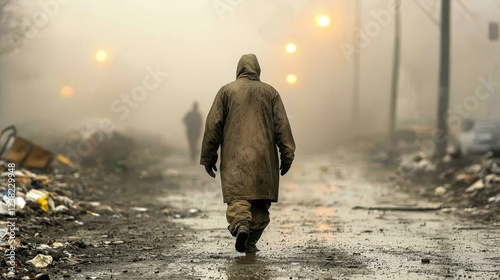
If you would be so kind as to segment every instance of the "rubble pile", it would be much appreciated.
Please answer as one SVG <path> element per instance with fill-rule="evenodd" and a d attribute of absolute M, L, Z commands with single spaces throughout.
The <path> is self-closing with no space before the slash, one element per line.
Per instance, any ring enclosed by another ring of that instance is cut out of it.
<path fill-rule="evenodd" d="M 418 151 L 418 153 L 400 156 L 397 171 L 399 178 L 404 178 L 404 180 L 417 181 L 424 184 L 423 192 L 429 194 L 444 204 L 457 206 L 472 214 L 480 215 L 486 220 L 500 220 L 500 168 L 492 153 L 485 154 L 479 161 L 479 163 L 467 163 L 463 161 L 455 160 L 453 157 L 447 156 L 437 163 L 433 163 L 432 159 L 424 153 Z"/>
<path fill-rule="evenodd" d="M 432 163 L 428 155 L 422 152 L 419 152 L 414 154 L 406 155 L 401 156 L 399 165 L 398 172 L 403 173 L 411 173 L 416 174 L 432 172 L 436 172 L 436 165 Z"/>
<path fill-rule="evenodd" d="M 59 228 L 64 222 L 78 224 L 81 217 L 92 213 L 86 203 L 72 198 L 80 188 L 75 186 L 80 176 L 78 172 L 67 172 L 63 173 L 55 169 L 44 174 L 37 174 L 25 169 L 18 169 L 11 163 L 0 161 L 0 190 L 2 197 L 0 204 L 0 246 L 8 257 L 1 259 L 2 277 L 9 279 L 21 275 L 25 275 L 25 279 L 48 279 L 46 268 L 51 266 L 55 263 L 78 264 L 84 254 L 80 251 L 86 247 L 85 243 L 77 238 L 72 239 L 62 236 L 57 239 L 52 239 L 48 236 L 48 232 L 57 231 L 63 233 L 63 229 Z"/>
<path fill-rule="evenodd" d="M 68 278 L 80 270 L 81 265 L 95 262 L 95 252 L 109 246 L 119 246 L 127 242 L 115 239 L 112 233 L 104 234 L 97 240 L 81 233 L 89 230 L 106 229 L 111 225 L 120 228 L 123 223 L 131 218 L 136 221 L 150 215 L 148 208 L 124 204 L 112 199 L 128 195 L 138 197 L 129 193 L 124 193 L 123 184 L 130 181 L 156 178 L 161 179 L 169 174 L 158 173 L 154 167 L 172 150 L 159 138 L 144 134 L 137 138 L 130 137 L 125 134 L 114 131 L 101 135 L 94 133 L 80 133 L 69 136 L 58 149 L 54 148 L 55 153 L 50 152 L 50 157 L 46 157 L 50 165 L 40 169 L 26 164 L 37 161 L 26 161 L 20 145 L 6 141 L 1 141 L 4 153 L 0 155 L 0 243 L 0 247 L 7 257 L 0 259 L 0 279 L 50 279 L 50 275 L 61 275 Z M 185 213 L 170 212 L 157 214 L 181 218 L 200 214 L 198 210 Z M 34 146 L 33 142 L 15 135 L 10 142 L 17 142 L 29 147 Z M 90 146 L 89 153 L 75 155 L 67 152 L 76 151 L 84 145 Z M 133 188 L 132 194 L 143 191 Z M 147 202 L 137 201 L 135 202 L 147 206 Z"/>

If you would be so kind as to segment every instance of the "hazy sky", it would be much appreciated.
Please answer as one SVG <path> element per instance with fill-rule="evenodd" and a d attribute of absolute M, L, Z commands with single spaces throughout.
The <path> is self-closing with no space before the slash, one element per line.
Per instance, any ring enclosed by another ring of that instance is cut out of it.
<path fill-rule="evenodd" d="M 33 22 L 44 12 L 48 19 L 46 24 L 40 23 L 35 36 L 25 42 L 23 46 L 0 61 L 1 77 L 1 125 L 45 120 L 63 127 L 79 125 L 89 118 L 110 118 L 119 127 L 139 127 L 162 134 L 168 142 L 184 147 L 184 128 L 181 121 L 195 99 L 199 101 L 201 111 L 205 116 L 218 89 L 235 78 L 236 64 L 243 53 L 256 53 L 262 66 L 262 80 L 272 85 L 282 94 L 300 147 L 317 147 L 345 137 L 349 127 L 352 92 L 352 57 L 341 47 L 353 44 L 354 1 L 350 0 L 278 0 L 274 1 L 254 0 L 67 0 L 61 5 L 56 0 L 24 1 L 22 16 Z M 405 118 L 434 118 L 437 95 L 439 28 L 433 20 L 439 20 L 439 5 L 436 0 L 420 0 L 423 11 L 411 0 L 403 0 L 402 13 L 403 29 L 400 92 L 401 116 Z M 453 1 L 452 86 L 452 103 L 461 103 L 479 84 L 478 77 L 494 73 L 500 62 L 499 43 L 487 40 L 488 21 L 500 19 L 500 1 L 485 0 Z M 382 130 L 386 128 L 392 62 L 393 30 L 392 0 L 363 0 L 362 26 L 368 42 L 361 49 L 361 129 Z M 149 89 L 130 105 L 124 99 L 144 85 L 144 79 L 149 81 Z M 315 17 L 320 14 L 328 15 L 333 21 L 328 28 L 320 28 L 315 23 Z M 296 42 L 299 51 L 291 56 L 283 50 L 287 42 Z M 95 53 L 105 49 L 110 59 L 104 63 L 95 62 Z M 74 88 L 73 97 L 61 97 L 60 89 L 65 86 Z M 285 77 L 293 72 L 299 78 L 295 85 L 287 85 Z M 485 114 L 485 104 L 473 114 Z M 159 77 L 151 77 L 151 71 L 160 72 Z"/>

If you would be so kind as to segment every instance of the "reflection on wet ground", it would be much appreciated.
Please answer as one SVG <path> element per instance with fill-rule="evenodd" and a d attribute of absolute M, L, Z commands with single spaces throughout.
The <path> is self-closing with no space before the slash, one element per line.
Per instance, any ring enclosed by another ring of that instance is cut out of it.
<path fill-rule="evenodd" d="M 271 223 L 258 245 L 262 251 L 254 255 L 241 255 L 234 251 L 234 240 L 226 230 L 225 209 L 217 182 L 208 180 L 197 165 L 186 169 L 186 176 L 193 176 L 207 182 L 200 188 L 187 188 L 164 199 L 178 208 L 198 207 L 205 213 L 200 217 L 177 220 L 193 230 L 188 240 L 177 253 L 178 260 L 165 275 L 181 275 L 190 279 L 405 279 L 437 279 L 450 278 L 500 279 L 500 271 L 497 266 L 499 253 L 500 227 L 492 226 L 477 230 L 459 230 L 470 226 L 447 213 L 441 212 L 420 213 L 361 211 L 351 209 L 357 205 L 371 206 L 392 203 L 396 205 L 421 205 L 411 197 L 393 192 L 390 188 L 365 181 L 363 174 L 368 171 L 356 159 L 342 160 L 326 157 L 304 160 L 295 164 L 291 173 L 282 183 L 280 201 L 271 207 Z"/>
<path fill-rule="evenodd" d="M 139 262 L 114 264 L 115 279 L 137 279 L 132 275 L 119 272 L 126 270 L 140 271 L 144 279 L 500 279 L 500 248 L 500 225 L 478 225 L 471 221 L 464 221 L 445 211 L 431 212 L 393 212 L 353 210 L 355 206 L 407 205 L 418 206 L 429 206 L 408 195 L 394 191 L 393 187 L 369 181 L 365 177 L 369 171 L 364 159 L 336 154 L 330 157 L 302 158 L 282 180 L 280 201 L 271 206 L 271 223 L 257 246 L 262 250 L 254 255 L 239 254 L 234 249 L 234 238 L 228 233 L 219 181 L 210 179 L 199 165 L 179 164 L 180 158 L 172 158 L 166 163 L 174 172 L 168 172 L 176 178 L 171 178 L 180 188 L 168 191 L 167 195 L 147 199 L 157 200 L 159 210 L 167 205 L 173 209 L 200 209 L 199 214 L 182 218 L 169 217 L 185 229 L 175 235 L 181 243 L 175 243 L 165 251 L 152 251 Z M 85 275 L 110 275 L 109 267 Z M 152 229 L 151 233 L 157 237 L 160 233 Z"/>

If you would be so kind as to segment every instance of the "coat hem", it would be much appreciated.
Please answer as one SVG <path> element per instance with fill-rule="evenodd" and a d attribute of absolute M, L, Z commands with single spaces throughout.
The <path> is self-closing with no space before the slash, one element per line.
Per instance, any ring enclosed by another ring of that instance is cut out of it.
<path fill-rule="evenodd" d="M 223 201 L 225 203 L 230 203 L 237 200 L 249 200 L 247 201 L 254 200 L 268 200 L 272 202 L 278 202 L 278 199 L 273 197 L 249 196 L 241 196 L 243 197 L 231 198 L 224 198 Z"/>

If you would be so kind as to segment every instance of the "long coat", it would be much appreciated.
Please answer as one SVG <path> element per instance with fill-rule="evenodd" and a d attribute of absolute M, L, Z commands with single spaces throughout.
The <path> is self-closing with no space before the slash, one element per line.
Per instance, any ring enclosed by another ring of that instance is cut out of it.
<path fill-rule="evenodd" d="M 287 115 L 279 93 L 271 86 L 260 81 L 260 67 L 255 54 L 243 55 L 237 66 L 237 80 L 222 87 L 217 94 L 207 117 L 202 145 L 201 160 L 201 165 L 215 165 L 218 159 L 217 150 L 221 146 L 221 158 L 220 169 L 224 202 L 228 203 L 237 200 L 269 200 L 274 202 L 278 201 L 279 187 L 279 170 L 278 147 L 280 155 L 281 164 L 285 165 L 292 164 L 294 158 L 295 144 Z"/>

